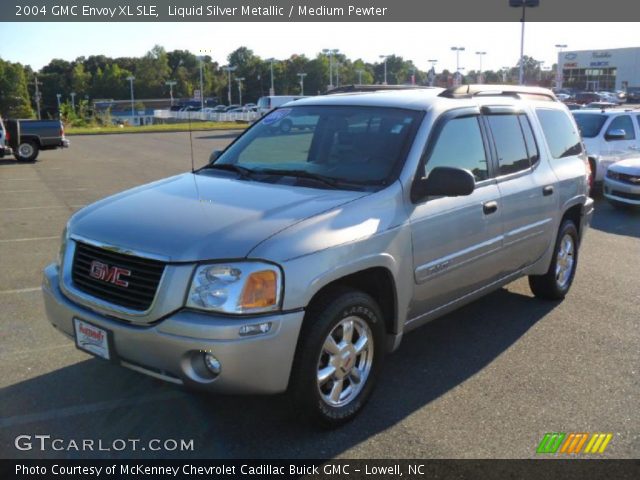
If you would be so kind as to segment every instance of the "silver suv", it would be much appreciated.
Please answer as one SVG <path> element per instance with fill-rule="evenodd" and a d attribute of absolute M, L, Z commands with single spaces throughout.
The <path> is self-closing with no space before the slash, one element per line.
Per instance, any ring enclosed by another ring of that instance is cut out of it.
<path fill-rule="evenodd" d="M 136 371 L 177 384 L 218 392 L 271 394 L 288 390 L 295 406 L 308 417 L 332 426 L 353 418 L 371 394 L 386 354 L 398 348 L 405 333 L 526 275 L 537 298 L 562 299 L 569 290 L 576 271 L 579 244 L 592 215 L 593 202 L 588 196 L 588 165 L 574 119 L 549 90 L 503 86 L 466 86 L 448 90 L 433 88 L 328 95 L 298 100 L 265 116 L 202 168 L 118 194 L 81 209 L 71 218 L 64 233 L 59 259 L 44 270 L 43 289 L 48 320 L 83 350 Z"/>

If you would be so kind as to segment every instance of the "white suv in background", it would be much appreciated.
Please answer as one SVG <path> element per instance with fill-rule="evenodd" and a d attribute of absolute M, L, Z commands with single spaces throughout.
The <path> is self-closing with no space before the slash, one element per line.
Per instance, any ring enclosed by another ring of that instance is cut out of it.
<path fill-rule="evenodd" d="M 612 109 L 604 110 L 595 109 L 591 110 L 584 110 L 572 111 L 577 124 L 580 130 L 588 156 L 594 182 L 600 182 L 604 179 L 607 168 L 612 164 L 624 159 L 640 155 L 640 109 L 635 110 L 627 109 Z"/>
<path fill-rule="evenodd" d="M 0 158 L 12 154 L 12 149 L 8 146 L 8 142 L 7 133 L 2 120 L 2 117 L 0 117 Z"/>

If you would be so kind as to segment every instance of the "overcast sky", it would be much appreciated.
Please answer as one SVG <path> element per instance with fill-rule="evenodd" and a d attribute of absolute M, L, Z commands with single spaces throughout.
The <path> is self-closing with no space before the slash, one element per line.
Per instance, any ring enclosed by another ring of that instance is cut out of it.
<path fill-rule="evenodd" d="M 428 69 L 428 59 L 439 59 L 437 69 L 455 69 L 455 53 L 450 50 L 451 46 L 463 46 L 467 50 L 461 54 L 460 66 L 473 71 L 480 65 L 476 51 L 486 51 L 483 61 L 483 69 L 496 69 L 515 65 L 519 56 L 520 42 L 520 22 L 508 23 L 4 23 L 0 24 L 0 57 L 39 69 L 54 58 L 72 60 L 79 56 L 102 54 L 112 57 L 144 55 L 155 43 L 164 46 L 167 50 L 184 49 L 196 53 L 205 48 L 214 59 L 224 65 L 228 54 L 240 46 L 246 46 L 262 57 L 288 58 L 293 54 L 304 54 L 312 58 L 324 48 L 338 48 L 350 58 L 373 62 L 378 61 L 381 54 L 396 54 L 412 60 L 422 70 Z M 570 50 L 640 47 L 640 23 L 558 23 L 526 23 L 525 53 L 551 66 L 558 59 L 554 44 L 568 44 Z"/>

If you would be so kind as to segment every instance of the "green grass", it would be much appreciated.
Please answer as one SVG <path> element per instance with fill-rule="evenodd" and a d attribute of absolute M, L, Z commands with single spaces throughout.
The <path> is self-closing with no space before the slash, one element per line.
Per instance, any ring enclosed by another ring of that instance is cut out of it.
<path fill-rule="evenodd" d="M 75 135 L 110 134 L 135 133 L 158 132 L 172 132 L 189 131 L 189 123 L 175 123 L 173 124 L 159 124 L 140 126 L 125 126 L 121 127 L 117 126 L 101 127 L 69 127 L 65 128 L 65 134 L 70 136 Z M 248 127 L 248 123 L 224 122 L 191 122 L 191 131 L 216 130 L 231 130 L 244 129 Z"/>

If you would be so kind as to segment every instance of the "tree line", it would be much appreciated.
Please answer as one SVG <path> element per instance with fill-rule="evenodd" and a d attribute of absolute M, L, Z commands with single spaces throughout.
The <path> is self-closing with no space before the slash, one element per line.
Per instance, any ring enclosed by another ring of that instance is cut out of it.
<path fill-rule="evenodd" d="M 370 63 L 359 59 L 353 60 L 338 52 L 333 55 L 330 69 L 330 57 L 320 51 L 313 59 L 301 54 L 280 60 L 263 59 L 246 47 L 240 47 L 229 55 L 226 64 L 218 64 L 208 55 L 197 55 L 185 50 L 167 51 L 157 44 L 142 57 L 126 57 L 112 58 L 102 55 L 79 57 L 72 61 L 54 59 L 37 71 L 26 65 L 6 61 L 0 58 L 0 114 L 6 117 L 31 118 L 35 116 L 38 102 L 35 93 L 38 88 L 42 118 L 55 118 L 59 115 L 58 94 L 61 103 L 70 104 L 73 91 L 75 104 L 88 104 L 97 100 L 122 100 L 130 98 L 129 76 L 134 76 L 135 99 L 168 98 L 170 91 L 168 81 L 175 82 L 173 93 L 175 99 L 191 99 L 202 83 L 204 97 L 218 99 L 220 103 L 228 103 L 228 72 L 224 67 L 232 65 L 231 104 L 239 101 L 238 78 L 244 78 L 241 84 L 243 103 L 256 102 L 259 97 L 270 94 L 272 68 L 275 92 L 279 95 L 301 94 L 300 73 L 304 73 L 304 94 L 313 95 L 326 91 L 328 84 L 381 84 L 385 80 L 385 61 Z M 389 55 L 386 60 L 387 84 L 409 84 L 428 85 L 432 80 L 436 85 L 445 86 L 451 81 L 452 72 L 443 69 L 432 79 L 430 72 L 418 69 L 413 62 L 397 55 Z M 540 62 L 525 56 L 525 78 L 528 83 L 549 85 L 554 72 L 540 71 Z M 513 82 L 517 80 L 518 64 L 504 71 L 482 71 L 485 83 Z M 472 70 L 463 74 L 462 83 L 475 83 L 479 72 Z"/>

